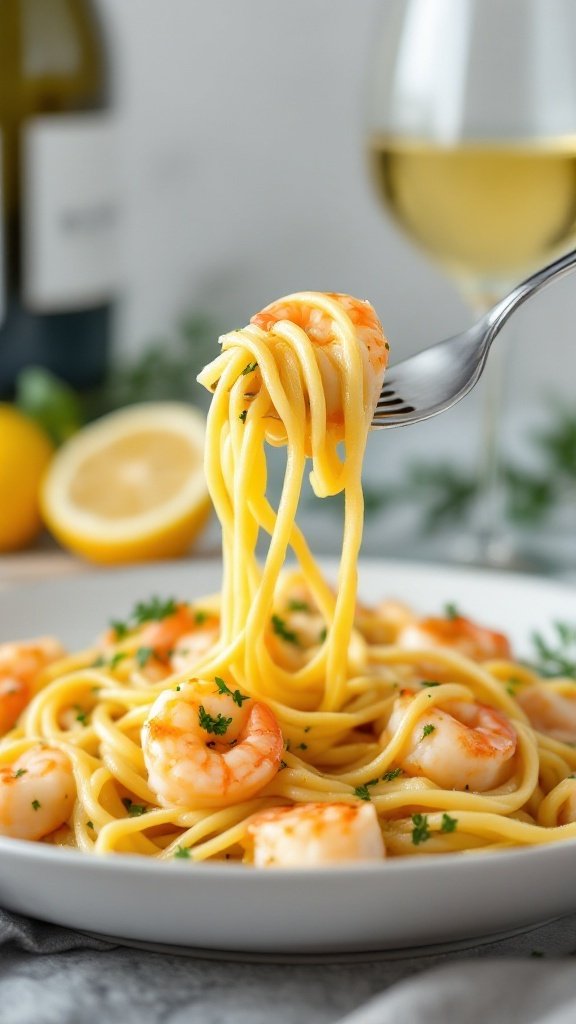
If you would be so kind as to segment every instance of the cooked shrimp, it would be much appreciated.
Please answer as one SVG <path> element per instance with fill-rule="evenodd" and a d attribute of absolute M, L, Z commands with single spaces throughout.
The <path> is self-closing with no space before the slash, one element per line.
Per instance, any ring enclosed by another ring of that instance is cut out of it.
<path fill-rule="evenodd" d="M 482 662 L 492 659 L 509 659 L 511 655 L 510 643 L 505 635 L 482 626 L 463 616 L 458 615 L 444 618 L 426 618 L 407 625 L 400 632 L 396 640 L 399 645 L 408 649 L 414 649 L 430 647 L 443 647 L 453 649 L 473 660 Z"/>
<path fill-rule="evenodd" d="M 338 326 L 338 315 L 343 311 L 351 322 L 358 343 L 364 366 L 364 399 L 366 408 L 372 410 L 378 400 L 388 359 L 388 345 L 379 320 L 370 303 L 342 293 L 325 293 L 303 292 L 287 296 L 272 303 L 251 318 L 251 322 L 269 333 L 279 321 L 288 321 L 303 329 L 313 343 L 324 387 L 328 423 L 342 424 L 342 400 L 338 350 L 341 344 Z M 313 305 L 314 300 L 331 300 L 335 305 L 334 312 Z"/>
<path fill-rule="evenodd" d="M 452 701 L 443 708 L 433 707 L 417 719 L 397 760 L 406 773 L 413 776 L 425 776 L 441 788 L 484 792 L 498 787 L 512 775 L 512 761 L 517 747 L 517 735 L 511 723 L 503 714 L 488 706 L 479 703 Z M 397 698 L 384 736 L 389 739 L 400 726 L 413 698 L 409 694 Z"/>
<path fill-rule="evenodd" d="M 194 630 L 181 636 L 170 653 L 169 659 L 171 667 L 174 672 L 183 673 L 192 669 L 217 641 L 220 630 L 220 624 L 217 616 L 211 616 L 200 623 L 197 623 Z"/>
<path fill-rule="evenodd" d="M 247 827 L 249 857 L 257 867 L 310 866 L 341 863 L 346 861 L 379 860 L 385 858 L 385 848 L 374 805 L 364 803 L 360 807 L 339 803 L 309 803 L 287 807 L 278 807 L 259 813 L 249 820 Z"/>
<path fill-rule="evenodd" d="M 55 661 L 64 656 L 65 652 L 61 645 L 52 637 L 42 637 L 33 640 L 0 644 L 0 735 L 12 728 L 31 698 L 33 685 L 42 670 Z"/>
<path fill-rule="evenodd" d="M 38 746 L 29 749 L 11 764 L 0 766 L 0 834 L 20 839 L 39 840 L 61 826 L 69 817 L 72 812 L 75 794 L 75 784 L 71 765 L 67 756 L 60 749 Z"/>
<path fill-rule="evenodd" d="M 206 807 L 227 806 L 250 798 L 262 789 L 276 774 L 280 766 L 284 745 L 282 734 L 275 716 L 265 704 L 243 696 L 236 690 L 233 695 L 213 691 L 210 687 L 193 682 L 162 692 L 154 702 L 142 730 L 142 746 L 150 784 L 163 806 Z"/>
<path fill-rule="evenodd" d="M 563 743 L 572 744 L 576 743 L 576 700 L 557 692 L 545 685 L 522 687 L 516 694 L 516 699 L 526 714 L 533 727 L 540 732 L 546 734 Z"/>
<path fill-rule="evenodd" d="M 186 604 L 180 604 L 175 612 L 159 620 L 150 622 L 144 625 L 139 634 L 139 640 L 142 646 L 151 648 L 157 657 L 166 659 L 184 636 L 203 630 L 208 622 L 212 625 L 218 624 L 217 617 L 196 611 Z"/>

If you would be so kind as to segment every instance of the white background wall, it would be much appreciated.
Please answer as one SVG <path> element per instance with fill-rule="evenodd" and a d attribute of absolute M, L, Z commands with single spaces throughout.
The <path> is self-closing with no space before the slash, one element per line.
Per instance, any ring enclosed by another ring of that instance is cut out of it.
<path fill-rule="evenodd" d="M 223 325 L 236 326 L 272 298 L 299 288 L 342 290 L 370 298 L 382 317 L 395 359 L 468 325 L 469 314 L 454 285 L 394 229 L 372 194 L 364 159 L 364 75 L 379 7 L 387 0 L 128 0 L 100 0 L 113 39 L 126 197 L 124 240 L 128 290 L 119 329 L 122 351 L 134 351 L 158 331 L 165 332 L 181 312 L 200 309 L 215 313 Z M 559 283 L 514 318 L 510 399 L 518 421 L 532 421 L 549 390 L 572 396 L 575 368 L 576 277 Z M 394 445 L 372 439 L 368 472 L 382 475 L 383 457 L 402 460 L 407 452 L 458 455 L 470 463 L 479 438 L 478 394 L 445 417 L 409 431 L 395 432 Z"/>

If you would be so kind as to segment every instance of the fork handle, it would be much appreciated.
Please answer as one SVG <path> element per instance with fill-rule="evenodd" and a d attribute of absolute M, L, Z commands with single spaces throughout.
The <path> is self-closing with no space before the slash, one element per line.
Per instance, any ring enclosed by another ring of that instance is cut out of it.
<path fill-rule="evenodd" d="M 557 278 L 563 276 L 573 270 L 576 266 L 576 248 L 536 272 L 519 284 L 487 313 L 484 319 L 489 330 L 489 344 L 501 329 L 512 313 L 524 302 Z"/>

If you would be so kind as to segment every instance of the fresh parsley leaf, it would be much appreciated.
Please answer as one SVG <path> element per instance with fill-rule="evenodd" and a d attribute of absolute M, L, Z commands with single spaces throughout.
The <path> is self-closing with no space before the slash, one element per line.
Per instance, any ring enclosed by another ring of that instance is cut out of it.
<path fill-rule="evenodd" d="M 403 774 L 403 769 L 400 767 L 396 767 L 385 772 L 382 777 L 382 781 L 389 782 L 394 780 Z"/>
<path fill-rule="evenodd" d="M 441 686 L 440 682 L 431 680 L 422 680 L 421 682 L 421 686 L 429 688 L 434 687 Z"/>
<path fill-rule="evenodd" d="M 444 614 L 447 619 L 452 621 L 462 616 L 457 606 L 454 602 L 449 602 L 444 605 Z"/>
<path fill-rule="evenodd" d="M 209 616 L 209 614 L 206 610 L 199 609 L 195 611 L 194 615 L 195 625 L 201 625 L 205 623 Z"/>
<path fill-rule="evenodd" d="M 190 856 L 190 851 L 187 847 L 178 846 L 174 854 L 174 858 L 183 859 L 189 859 L 191 855 Z"/>
<path fill-rule="evenodd" d="M 232 721 L 232 717 L 226 718 L 219 713 L 215 718 L 207 712 L 202 704 L 199 708 L 199 723 L 201 728 L 210 734 L 219 735 L 224 735 Z"/>
<path fill-rule="evenodd" d="M 150 659 L 154 656 L 154 649 L 151 647 L 144 647 L 146 646 L 137 648 L 135 657 L 137 664 L 140 668 L 144 668 L 147 664 Z"/>
<path fill-rule="evenodd" d="M 174 598 L 162 599 L 156 596 L 152 596 L 147 602 L 141 602 L 137 603 L 132 614 L 132 618 L 137 625 L 150 621 L 160 621 L 176 612 L 178 608 L 178 603 Z"/>
<path fill-rule="evenodd" d="M 415 845 L 419 845 L 427 841 L 431 838 L 431 835 L 428 824 L 428 816 L 424 814 L 418 813 L 411 816 L 413 826 L 412 833 L 412 843 Z"/>
<path fill-rule="evenodd" d="M 76 721 L 80 722 L 85 727 L 88 723 L 88 718 L 89 712 L 83 709 L 76 705 L 75 709 L 77 712 L 76 717 Z"/>
<path fill-rule="evenodd" d="M 94 830 L 94 825 L 92 821 L 90 819 L 86 824 L 88 829 Z"/>
<path fill-rule="evenodd" d="M 128 656 L 127 652 L 122 651 L 118 651 L 113 654 L 107 666 L 113 671 L 121 661 L 127 658 Z"/>
<path fill-rule="evenodd" d="M 249 700 L 249 696 L 243 695 L 237 688 L 234 692 L 229 688 L 224 680 L 219 677 L 215 677 L 215 682 L 219 693 L 231 696 L 234 703 L 241 708 L 244 701 Z"/>
<path fill-rule="evenodd" d="M 565 676 L 576 680 L 576 625 L 561 621 L 556 621 L 552 624 L 556 635 L 555 643 L 547 641 L 541 633 L 535 631 L 532 635 L 532 640 L 538 660 L 531 665 L 540 675 L 549 678 Z"/>
<path fill-rule="evenodd" d="M 122 798 L 122 802 L 126 809 L 130 817 L 135 817 L 140 816 L 146 813 L 149 809 L 145 805 L 133 803 L 131 799 L 127 797 Z"/>
<path fill-rule="evenodd" d="M 290 599 L 287 604 L 288 609 L 291 611 L 295 611 L 310 612 L 310 605 L 305 601 L 297 599 Z"/>
<path fill-rule="evenodd" d="M 114 632 L 117 640 L 122 640 L 127 636 L 129 632 L 129 628 L 128 624 L 119 620 L 110 620 L 110 625 Z"/>
<path fill-rule="evenodd" d="M 298 749 L 305 750 L 307 750 L 308 749 L 308 745 L 305 743 L 301 743 L 298 745 Z"/>
<path fill-rule="evenodd" d="M 368 784 L 363 784 L 355 787 L 354 791 L 354 795 L 358 797 L 360 800 L 367 801 L 371 800 L 370 792 L 369 794 Z"/>
<path fill-rule="evenodd" d="M 424 725 L 421 739 L 425 738 L 435 731 L 436 727 L 432 723 L 428 723 Z"/>
<path fill-rule="evenodd" d="M 242 375 L 246 375 L 254 371 L 258 367 L 258 363 L 257 362 L 253 362 L 248 364 L 247 365 L 242 371 Z"/>
<path fill-rule="evenodd" d="M 286 642 L 299 646 L 299 641 L 296 633 L 288 629 L 284 620 L 279 615 L 272 615 L 271 621 L 273 630 L 273 632 Z"/>
<path fill-rule="evenodd" d="M 323 627 L 320 632 L 319 637 L 319 643 L 324 643 L 327 637 L 327 628 Z"/>
<path fill-rule="evenodd" d="M 32 807 L 35 811 L 41 808 L 41 803 L 36 799 L 31 802 Z"/>
<path fill-rule="evenodd" d="M 13 777 L 16 779 L 21 777 L 25 774 L 27 774 L 27 769 L 20 768 L 14 773 Z"/>
<path fill-rule="evenodd" d="M 442 816 L 441 824 L 440 828 L 440 832 L 445 833 L 451 833 L 457 830 L 458 820 L 449 816 L 445 811 Z"/>
<path fill-rule="evenodd" d="M 247 415 L 247 409 L 244 409 L 239 415 L 239 419 L 244 423 L 245 423 Z"/>

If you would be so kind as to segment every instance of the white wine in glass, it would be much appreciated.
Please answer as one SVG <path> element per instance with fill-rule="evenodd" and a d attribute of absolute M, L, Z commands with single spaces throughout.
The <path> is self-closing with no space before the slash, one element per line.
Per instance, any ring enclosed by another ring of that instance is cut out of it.
<path fill-rule="evenodd" d="M 369 159 L 375 186 L 385 207 L 402 231 L 455 280 L 476 317 L 529 272 L 576 242 L 576 2 L 566 0 L 387 0 L 375 47 L 370 85 L 368 125 Z M 512 563 L 515 555 L 503 528 L 499 479 L 500 396 L 503 377 L 504 345 L 495 346 L 488 363 L 482 449 L 478 472 L 483 498 L 467 558 L 489 562 Z"/>

